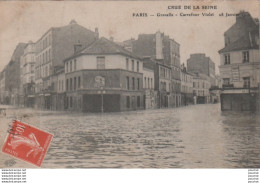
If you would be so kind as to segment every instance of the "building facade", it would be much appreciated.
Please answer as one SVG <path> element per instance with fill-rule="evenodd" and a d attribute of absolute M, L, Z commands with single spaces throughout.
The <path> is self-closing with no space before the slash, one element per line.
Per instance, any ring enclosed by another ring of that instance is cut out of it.
<path fill-rule="evenodd" d="M 194 54 L 191 54 L 189 59 L 187 61 L 187 71 L 193 73 L 198 73 L 203 74 L 209 77 L 210 81 L 212 86 L 215 86 L 216 82 L 215 69 L 215 64 L 211 59 L 210 57 L 205 57 L 207 56 L 203 53 L 198 53 Z"/>
<path fill-rule="evenodd" d="M 194 73 L 193 80 L 193 96 L 194 104 L 206 104 L 211 102 L 211 98 L 210 93 L 211 84 L 209 80 L 207 80 L 207 76 L 202 74 L 197 74 L 199 73 L 195 74 Z"/>
<path fill-rule="evenodd" d="M 143 68 L 143 88 L 145 92 L 145 109 L 152 109 L 157 107 L 157 92 L 155 92 L 154 87 L 154 71 L 148 68 L 145 68 L 145 65 Z"/>
<path fill-rule="evenodd" d="M 225 47 L 219 51 L 220 57 L 220 64 L 219 68 L 220 72 L 220 76 L 223 82 L 221 94 L 221 110 L 251 111 L 255 111 L 257 107 L 258 87 L 260 80 L 260 64 L 259 41 L 259 21 L 251 17 L 251 15 L 247 12 L 241 11 L 236 18 L 236 22 L 224 33 L 225 43 Z"/>
<path fill-rule="evenodd" d="M 181 73 L 181 98 L 182 96 L 181 103 L 182 101 L 181 105 L 185 105 L 192 104 L 194 103 L 193 98 L 193 77 L 194 75 L 188 72 L 187 72 L 186 68 L 183 63 Z"/>
<path fill-rule="evenodd" d="M 149 58 L 171 68 L 171 95 L 171 102 L 170 106 L 177 107 L 181 105 L 181 80 L 180 76 L 181 72 L 180 61 L 180 44 L 175 41 L 175 40 L 170 38 L 170 37 L 165 35 L 159 31 L 154 34 L 140 34 L 137 40 L 133 39 L 133 38 L 129 40 L 125 41 L 120 45 L 122 45 L 129 50 L 130 50 L 135 54 L 142 58 Z"/>
<path fill-rule="evenodd" d="M 18 105 L 19 103 L 19 95 L 18 95 L 21 84 L 20 71 L 20 61 L 21 57 L 23 54 L 26 43 L 19 43 L 16 47 L 13 53 L 10 61 L 5 68 L 5 75 L 4 79 L 5 79 L 4 83 L 5 91 L 5 104 Z"/>
<path fill-rule="evenodd" d="M 6 79 L 5 81 L 5 68 L 0 74 L 0 104 L 5 104 L 6 103 L 5 98 L 6 100 L 5 95 L 6 97 L 5 83 Z"/>
<path fill-rule="evenodd" d="M 82 51 L 65 60 L 64 65 L 66 84 L 66 94 L 67 92 L 66 100 L 68 110 L 75 110 L 85 112 L 112 112 L 144 109 L 145 95 L 143 88 L 143 62 L 136 56 L 124 48 L 105 38 L 101 38 Z"/>
<path fill-rule="evenodd" d="M 72 20 L 69 25 L 61 27 L 55 27 L 51 28 L 45 33 L 42 36 L 35 44 L 36 48 L 35 78 L 35 84 L 36 82 L 35 90 L 37 94 L 36 107 L 44 109 L 52 109 L 51 95 L 53 87 L 52 86 L 52 76 L 54 73 L 54 68 L 61 66 L 63 66 L 63 60 L 74 54 L 75 45 L 79 43 L 84 47 L 86 47 L 98 39 L 98 31 L 97 29 L 93 32 L 79 25 L 76 21 Z"/>
<path fill-rule="evenodd" d="M 35 99 L 35 55 L 36 51 L 35 47 L 35 43 L 31 42 L 30 42 L 25 46 L 23 55 L 21 56 L 20 67 L 20 81 L 21 79 L 19 94 L 19 105 L 29 107 L 34 107 Z"/>

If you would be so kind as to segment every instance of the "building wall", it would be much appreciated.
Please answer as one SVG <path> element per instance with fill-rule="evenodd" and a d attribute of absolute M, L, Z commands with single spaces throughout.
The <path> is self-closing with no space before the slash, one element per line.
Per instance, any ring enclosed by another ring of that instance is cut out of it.
<path fill-rule="evenodd" d="M 137 72 L 142 73 L 143 71 L 143 63 L 140 61 L 139 60 L 124 56 L 120 55 L 105 55 L 105 69 L 122 69 L 132 71 L 132 60 L 134 60 L 134 72 Z M 97 69 L 97 57 L 100 56 L 104 56 L 102 55 L 80 55 L 82 56 L 65 61 L 65 72 L 74 72 L 75 70 L 75 66 L 74 65 L 76 60 L 76 70 L 89 69 Z M 139 71 L 137 71 L 137 61 L 139 64 Z M 128 69 L 126 63 L 127 62 L 126 59 L 128 59 Z M 72 69 L 70 71 L 70 64 L 72 65 Z"/>
<path fill-rule="evenodd" d="M 189 74 L 188 74 L 185 72 L 181 72 L 181 93 L 188 93 L 192 94 L 193 90 L 193 76 Z"/>
<path fill-rule="evenodd" d="M 11 60 L 6 67 L 5 72 L 5 89 L 10 92 L 13 90 L 18 90 L 20 86 L 20 59 L 24 51 L 25 43 L 19 43 L 13 53 Z"/>
<path fill-rule="evenodd" d="M 154 89 L 154 71 L 149 69 L 143 68 L 143 88 L 146 89 Z"/>
<path fill-rule="evenodd" d="M 252 50 L 242 50 L 229 52 L 220 54 L 220 66 L 225 65 L 225 55 L 228 54 L 230 55 L 230 64 L 239 64 L 243 63 L 243 51 L 249 51 L 249 63 L 256 62 L 260 62 L 260 54 L 259 50 L 255 49 L 250 49 Z"/>
<path fill-rule="evenodd" d="M 63 66 L 63 60 L 74 54 L 74 45 L 80 42 L 84 48 L 93 42 L 98 38 L 98 32 L 93 32 L 79 25 L 73 20 L 70 24 L 62 27 L 54 28 L 49 29 L 36 43 L 37 50 L 36 61 L 36 82 L 38 83 L 36 86 L 36 91 L 39 92 L 43 89 L 48 89 L 51 84 L 50 77 L 54 71 L 54 67 L 59 66 Z M 43 78 L 46 81 L 42 81 Z"/>
<path fill-rule="evenodd" d="M 260 72 L 260 63 L 244 63 L 246 64 L 242 64 L 230 65 L 220 66 L 220 75 L 223 81 L 224 78 L 228 78 L 230 79 L 230 83 L 234 85 L 235 88 L 243 88 L 244 80 L 243 82 L 243 77 L 250 77 L 250 86 L 253 87 L 257 87 L 259 82 L 260 82 L 259 78 Z M 238 73 L 234 79 L 234 76 L 232 74 L 232 68 L 236 67 L 236 72 Z"/>
<path fill-rule="evenodd" d="M 195 73 L 199 73 L 204 74 L 210 76 L 215 76 L 215 65 L 213 61 L 211 61 L 211 59 L 204 54 L 191 54 L 189 59 L 187 61 L 187 71 L 190 72 Z"/>
<path fill-rule="evenodd" d="M 120 103 L 116 103 L 113 105 L 121 105 L 116 107 L 121 110 L 119 111 L 130 110 L 144 109 L 144 93 L 142 85 L 143 85 L 142 81 L 143 75 L 142 73 L 138 73 L 119 69 L 107 69 L 105 70 L 84 70 L 68 73 L 66 73 L 66 81 L 72 79 L 72 84 L 74 87 L 74 78 L 78 78 L 80 75 L 82 83 L 80 87 L 77 86 L 76 88 L 72 87 L 72 90 L 68 89 L 67 94 L 68 100 L 72 100 L 73 104 L 68 107 L 69 110 L 87 110 L 83 105 L 84 101 L 89 101 L 90 103 L 95 102 L 91 100 L 91 96 L 99 100 L 102 94 L 104 94 L 104 100 L 108 101 L 109 96 L 113 98 L 117 98 Z M 102 88 L 98 86 L 95 78 L 100 76 L 102 76 L 105 80 L 105 84 Z M 90 106 L 86 104 L 90 111 L 93 110 L 93 112 L 101 112 L 99 111 L 95 111 L 95 108 L 100 109 L 100 104 L 95 104 L 92 110 Z M 131 103 L 129 108 L 127 108 L 126 99 L 128 95 L 131 99 Z M 127 87 L 127 77 L 129 77 L 129 90 Z M 137 98 L 139 98 L 140 104 L 138 107 Z M 133 77 L 134 79 L 134 88 L 133 85 Z M 139 89 L 138 86 L 138 79 L 139 81 Z M 115 102 L 114 100 L 109 102 Z"/>
<path fill-rule="evenodd" d="M 193 80 L 193 96 L 194 94 L 197 98 L 197 102 L 199 97 L 203 97 L 205 102 L 202 103 L 209 103 L 210 101 L 210 94 L 209 90 L 211 85 L 210 82 L 204 79 L 196 77 L 194 77 Z"/>

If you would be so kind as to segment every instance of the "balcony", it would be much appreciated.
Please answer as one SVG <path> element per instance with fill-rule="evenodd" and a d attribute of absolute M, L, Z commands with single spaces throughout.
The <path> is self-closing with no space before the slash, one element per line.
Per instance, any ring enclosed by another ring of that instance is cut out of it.
<path fill-rule="evenodd" d="M 222 84 L 222 88 L 234 88 L 234 84 Z"/>

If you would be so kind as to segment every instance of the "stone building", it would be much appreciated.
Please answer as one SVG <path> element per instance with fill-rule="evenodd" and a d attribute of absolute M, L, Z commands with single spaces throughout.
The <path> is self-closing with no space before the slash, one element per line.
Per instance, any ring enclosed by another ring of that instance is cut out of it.
<path fill-rule="evenodd" d="M 52 109 L 51 103 L 52 103 L 51 99 L 52 87 L 52 82 L 51 78 L 54 73 L 54 68 L 61 66 L 63 66 L 63 60 L 74 54 L 74 44 L 80 43 L 83 47 L 87 47 L 96 40 L 97 40 L 99 35 L 96 27 L 95 32 L 91 31 L 80 25 L 76 21 L 72 20 L 69 25 L 64 26 L 60 27 L 53 27 L 43 34 L 35 44 L 37 53 L 36 52 L 35 75 L 35 82 L 36 84 L 35 89 L 38 97 L 36 99 L 36 106 L 39 108 L 48 109 Z"/>
<path fill-rule="evenodd" d="M 5 92 L 6 94 L 5 90 L 6 92 L 5 87 L 5 80 L 6 82 L 5 77 L 5 67 L 1 73 L 0 71 L 0 104 L 2 104 L 6 103 L 5 98 Z"/>
<path fill-rule="evenodd" d="M 143 70 L 143 88 L 145 92 L 145 108 L 148 109 L 152 109 L 157 107 L 157 92 L 155 92 L 154 87 L 154 71 L 151 69 L 147 68 L 146 69 L 144 65 Z"/>
<path fill-rule="evenodd" d="M 196 73 L 197 74 L 193 74 L 193 94 L 194 104 L 203 104 L 210 103 L 211 100 L 210 95 L 210 90 L 211 86 L 210 79 L 209 81 L 207 75 Z"/>
<path fill-rule="evenodd" d="M 192 104 L 194 103 L 193 98 L 193 74 L 186 71 L 188 70 L 186 68 L 183 63 L 181 70 L 181 94 L 182 96 L 181 103 L 182 101 L 181 105 L 185 105 Z"/>
<path fill-rule="evenodd" d="M 164 64 L 163 65 L 161 60 L 157 60 L 150 58 L 143 58 L 144 66 L 144 67 L 154 71 L 154 89 L 156 94 L 157 94 L 156 98 L 157 108 L 163 108 L 174 107 L 175 103 L 174 102 L 175 97 L 176 96 L 172 95 L 171 88 L 172 90 L 171 81 L 171 68 L 168 66 Z"/>
<path fill-rule="evenodd" d="M 215 64 L 211 59 L 210 57 L 205 57 L 207 56 L 203 53 L 197 53 L 195 54 L 191 54 L 189 59 L 187 61 L 187 71 L 193 73 L 198 73 L 203 74 L 209 77 L 212 86 L 215 86 L 216 82 L 215 69 Z"/>
<path fill-rule="evenodd" d="M 248 12 L 241 11 L 236 18 L 236 22 L 224 33 L 225 45 L 223 49 L 219 50 L 220 58 L 220 64 L 219 68 L 220 72 L 220 76 L 223 82 L 221 94 L 221 110 L 251 111 L 255 111 L 257 106 L 258 87 L 260 80 L 260 64 L 259 41 L 259 23 L 258 19 L 254 19 Z"/>
<path fill-rule="evenodd" d="M 131 51 L 135 54 L 142 58 L 146 58 L 148 57 L 159 62 L 162 64 L 171 68 L 171 83 L 172 101 L 173 105 L 172 106 L 176 107 L 181 105 L 181 80 L 180 76 L 181 72 L 180 63 L 180 44 L 175 41 L 175 40 L 170 38 L 170 37 L 165 35 L 159 31 L 158 31 L 154 34 L 140 34 L 136 40 L 132 38 L 132 39 L 125 41 L 120 45 L 122 45 L 127 49 Z"/>
<path fill-rule="evenodd" d="M 101 38 L 82 51 L 76 53 L 72 56 L 64 60 L 66 91 L 67 95 L 66 100 L 68 110 L 74 110 L 86 112 L 112 112 L 144 109 L 145 94 L 143 88 L 143 63 L 137 56 L 115 43 L 105 38 Z"/>
<path fill-rule="evenodd" d="M 10 61 L 5 68 L 5 75 L 4 79 L 5 79 L 4 83 L 5 87 L 5 104 L 18 105 L 19 103 L 19 94 L 18 96 L 21 81 L 20 78 L 20 59 L 23 54 L 26 43 L 19 43 L 16 47 L 13 53 Z"/>
<path fill-rule="evenodd" d="M 34 43 L 30 41 L 26 46 L 25 46 L 23 55 L 21 56 L 20 65 L 20 81 L 21 79 L 19 94 L 19 104 L 23 106 L 30 107 L 34 107 L 35 99 L 35 55 L 36 51 L 35 47 L 35 43 Z"/>

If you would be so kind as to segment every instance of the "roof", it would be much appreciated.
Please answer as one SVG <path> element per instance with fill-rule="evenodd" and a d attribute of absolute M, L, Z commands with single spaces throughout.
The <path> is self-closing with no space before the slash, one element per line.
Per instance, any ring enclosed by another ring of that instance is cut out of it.
<path fill-rule="evenodd" d="M 100 55 L 113 54 L 117 54 L 126 56 L 137 59 L 141 59 L 139 57 L 135 55 L 131 52 L 125 49 L 119 45 L 103 37 L 95 41 L 89 46 L 80 52 L 77 53 L 72 56 L 72 57 L 65 59 L 66 60 L 76 57 L 80 55 Z"/>
<path fill-rule="evenodd" d="M 255 40 L 255 35 L 254 37 L 255 33 L 253 32 L 249 32 L 249 33 L 241 37 L 237 40 L 230 44 L 224 47 L 223 49 L 219 50 L 219 53 L 223 53 L 226 52 L 242 50 L 253 49 L 259 49 L 259 44 L 258 46 Z"/>

